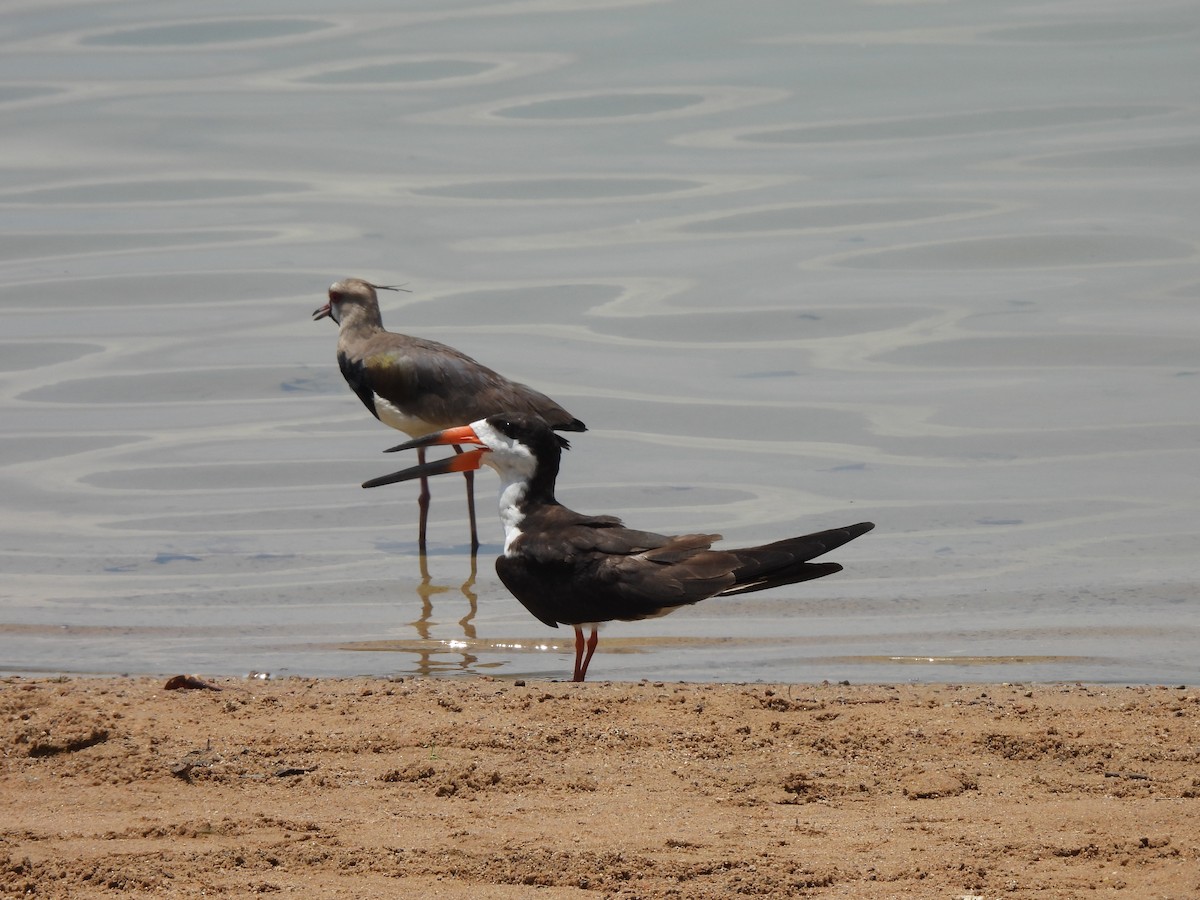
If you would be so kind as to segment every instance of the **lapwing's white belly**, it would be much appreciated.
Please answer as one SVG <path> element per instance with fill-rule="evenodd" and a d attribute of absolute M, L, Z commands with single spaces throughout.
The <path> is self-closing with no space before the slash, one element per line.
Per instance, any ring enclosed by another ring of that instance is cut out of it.
<path fill-rule="evenodd" d="M 376 413 L 381 421 L 389 426 L 405 433 L 414 438 L 421 437 L 441 429 L 417 416 L 408 415 L 384 398 L 377 394 L 373 394 L 373 401 Z"/>

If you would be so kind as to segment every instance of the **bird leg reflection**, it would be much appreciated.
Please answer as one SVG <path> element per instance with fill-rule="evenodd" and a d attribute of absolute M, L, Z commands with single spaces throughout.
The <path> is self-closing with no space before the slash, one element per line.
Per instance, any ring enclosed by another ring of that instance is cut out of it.
<path fill-rule="evenodd" d="M 432 639 L 433 614 L 433 595 L 449 593 L 450 584 L 434 584 L 426 554 L 422 552 L 418 558 L 421 571 L 421 583 L 416 586 L 416 593 L 421 599 L 421 617 L 410 623 L 424 642 L 429 640 L 432 646 L 416 651 L 415 672 L 425 678 L 447 671 L 469 672 L 479 661 L 479 657 L 467 650 L 450 650 L 441 642 L 434 643 Z M 475 581 L 475 556 L 470 559 L 470 574 L 460 588 L 470 605 L 466 615 L 458 621 L 468 641 L 475 641 L 475 627 L 471 620 L 475 618 L 477 596 L 474 591 Z M 446 660 L 446 654 L 457 652 L 456 660 Z"/>
<path fill-rule="evenodd" d="M 477 573 L 477 561 L 476 554 L 472 553 L 470 557 L 470 572 L 468 578 L 459 589 L 467 599 L 469 604 L 468 613 L 457 623 L 463 628 L 465 637 L 471 640 L 475 640 L 477 636 L 473 621 L 477 613 L 477 594 L 474 589 Z"/>
<path fill-rule="evenodd" d="M 422 551 L 419 555 L 419 565 L 421 576 L 421 581 L 417 588 L 417 593 L 422 603 L 422 611 L 419 619 L 410 623 L 416 630 L 419 636 L 424 640 L 429 640 L 431 635 L 432 615 L 433 609 L 432 596 L 449 591 L 449 586 L 443 585 L 434 585 L 428 567 L 426 554 Z"/>
<path fill-rule="evenodd" d="M 428 565 L 428 558 L 426 554 L 419 554 L 419 563 L 421 581 L 417 588 L 417 593 L 422 603 L 422 613 L 419 619 L 411 623 L 416 629 L 422 639 L 430 639 L 430 627 L 436 624 L 432 619 L 433 608 L 432 599 L 435 595 L 450 592 L 451 586 L 443 584 L 434 584 Z M 476 637 L 473 621 L 477 613 L 477 594 L 474 590 L 477 576 L 477 558 L 471 557 L 469 575 L 459 589 L 468 601 L 468 612 L 458 622 L 464 629 L 465 636 L 472 640 Z"/>

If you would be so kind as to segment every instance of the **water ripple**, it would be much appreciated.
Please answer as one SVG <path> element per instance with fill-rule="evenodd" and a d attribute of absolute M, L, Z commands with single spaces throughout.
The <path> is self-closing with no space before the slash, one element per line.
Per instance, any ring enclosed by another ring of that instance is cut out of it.
<path fill-rule="evenodd" d="M 1098 267 L 1169 262 L 1191 259 L 1196 255 L 1196 244 L 1166 237 L 1132 234 L 1021 234 L 933 242 L 879 251 L 866 251 L 842 255 L 833 260 L 839 266 L 867 269 L 923 270 L 956 269 L 1027 269 L 1077 267 Z"/>
<path fill-rule="evenodd" d="M 183 203 L 212 202 L 249 197 L 262 198 L 274 195 L 294 194 L 308 190 L 310 186 L 302 182 L 254 179 L 192 177 L 175 179 L 163 178 L 128 180 L 107 179 L 99 182 L 30 188 L 14 191 L 0 192 L 0 204 L 71 205 L 85 205 L 102 204 L 108 206 L 132 203 L 157 203 L 174 205 Z"/>
<path fill-rule="evenodd" d="M 106 30 L 85 35 L 79 39 L 81 44 L 87 46 L 150 49 L 169 47 L 173 49 L 201 48 L 207 50 L 216 45 L 259 44 L 291 39 L 335 28 L 337 24 L 326 20 L 290 18 L 224 18 Z"/>
<path fill-rule="evenodd" d="M 878 142 L 904 140 L 926 140 L 1001 132 L 1059 128 L 1095 123 L 1165 115 L 1175 111 L 1171 106 L 1145 105 L 1102 105 L 996 109 L 933 115 L 898 117 L 767 128 L 751 127 L 694 133 L 674 138 L 677 145 L 697 147 L 731 147 L 751 145 L 797 145 L 854 142 Z"/>
<path fill-rule="evenodd" d="M 775 89 L 720 86 L 708 88 L 643 87 L 620 91 L 579 91 L 537 95 L 495 103 L 462 107 L 417 114 L 411 117 L 414 121 L 433 123 L 463 123 L 494 120 L 531 124 L 609 123 L 663 120 L 680 117 L 708 115 L 778 101 L 788 96 L 788 92 Z"/>
<path fill-rule="evenodd" d="M 762 205 L 740 209 L 726 209 L 720 215 L 705 214 L 645 219 L 614 227 L 577 232 L 561 231 L 549 234 L 533 234 L 477 239 L 460 242 L 464 249 L 493 252 L 590 246 L 606 246 L 653 241 L 677 241 L 748 238 L 755 239 L 770 234 L 830 233 L 850 229 L 856 230 L 959 220 L 995 215 L 1008 210 L 1010 205 L 999 201 L 971 200 L 934 201 L 877 199 L 830 203 L 802 203 Z"/>

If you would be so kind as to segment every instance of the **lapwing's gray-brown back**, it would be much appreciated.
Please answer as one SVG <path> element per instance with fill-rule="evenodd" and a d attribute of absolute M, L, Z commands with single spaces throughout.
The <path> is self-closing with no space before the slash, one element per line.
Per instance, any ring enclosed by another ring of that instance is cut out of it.
<path fill-rule="evenodd" d="M 501 412 L 516 412 L 540 416 L 554 429 L 562 431 L 586 431 L 586 426 L 548 396 L 525 385 L 510 380 L 454 348 L 431 340 L 383 331 L 366 334 L 352 330 L 339 338 L 338 359 L 343 376 L 370 411 L 376 415 L 375 396 L 382 398 L 408 416 L 421 419 L 435 430 L 458 426 Z"/>

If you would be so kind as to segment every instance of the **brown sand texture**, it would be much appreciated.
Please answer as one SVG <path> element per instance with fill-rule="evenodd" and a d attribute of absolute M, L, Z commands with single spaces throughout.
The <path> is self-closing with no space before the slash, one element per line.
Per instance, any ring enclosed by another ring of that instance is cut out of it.
<path fill-rule="evenodd" d="M 831 898 L 1195 898 L 1200 888 L 1200 691 L 1182 686 L 1012 685 L 808 685 L 530 682 L 475 679 L 290 679 L 8 678 L 1 683 L 0 895 L 45 897 L 238 897 L 653 898 L 798 897 Z"/>

